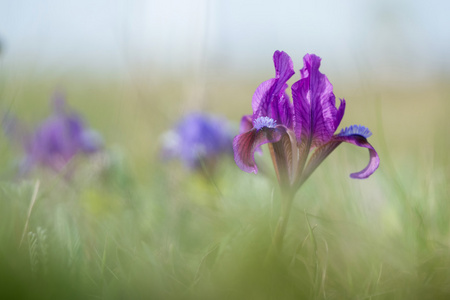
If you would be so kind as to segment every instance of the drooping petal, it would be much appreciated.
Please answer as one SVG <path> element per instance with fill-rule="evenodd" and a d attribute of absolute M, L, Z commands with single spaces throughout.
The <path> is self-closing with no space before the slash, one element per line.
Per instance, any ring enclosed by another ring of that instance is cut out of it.
<path fill-rule="evenodd" d="M 358 172 L 350 174 L 350 177 L 356 179 L 363 179 L 367 178 L 373 174 L 378 168 L 380 163 L 380 159 L 377 152 L 376 151 L 370 143 L 365 139 L 359 139 L 355 136 L 354 138 L 348 137 L 344 141 L 361 147 L 368 148 L 369 152 L 370 158 L 368 165 L 362 170 Z"/>
<path fill-rule="evenodd" d="M 274 143 L 279 142 L 285 130 L 278 126 L 274 128 L 264 127 L 260 129 L 254 128 L 247 132 L 238 135 L 234 138 L 233 142 L 234 158 L 236 163 L 240 169 L 246 172 L 250 173 L 252 172 L 256 174 L 258 170 L 254 157 L 255 151 L 262 145 L 268 143 Z"/>
<path fill-rule="evenodd" d="M 278 101 L 284 96 L 287 85 L 286 83 L 289 79 L 294 74 L 293 63 L 290 57 L 284 52 L 276 51 L 273 57 L 276 73 L 275 78 L 263 82 L 256 90 L 253 96 L 252 102 L 253 116 L 253 120 L 254 120 L 262 116 L 267 116 L 281 123 L 279 116 L 279 112 Z"/>
<path fill-rule="evenodd" d="M 360 179 L 366 178 L 373 174 L 378 167 L 380 162 L 379 156 L 374 148 L 366 139 L 372 134 L 366 127 L 354 125 L 342 130 L 340 134 L 333 136 L 329 142 L 317 148 L 311 157 L 302 175 L 300 185 L 304 182 L 329 154 L 335 150 L 342 142 L 350 143 L 360 147 L 367 148 L 369 151 L 370 158 L 369 163 L 364 169 L 359 172 L 353 173 L 350 176 L 351 178 Z"/>
<path fill-rule="evenodd" d="M 308 54 L 304 58 L 304 67 L 300 72 L 302 76 L 300 80 L 293 84 L 292 91 L 294 110 L 294 128 L 298 142 L 310 144 L 310 146 L 319 146 L 329 141 L 336 129 L 336 125 L 342 118 L 345 107 L 345 102 L 341 102 L 341 106 L 339 112 L 335 106 L 335 97 L 333 93 L 333 87 L 326 76 L 319 72 L 321 59 L 317 56 Z"/>
<path fill-rule="evenodd" d="M 367 148 L 369 152 L 370 159 L 368 165 L 364 169 L 359 172 L 353 173 L 349 176 L 352 178 L 359 179 L 363 179 L 368 177 L 374 173 L 379 166 L 380 160 L 378 154 L 371 144 L 367 140 L 368 137 L 372 135 L 371 131 L 367 128 L 363 126 L 359 125 L 354 125 L 349 127 L 342 130 L 338 135 L 333 138 L 336 140 L 353 144 L 357 146 Z"/>

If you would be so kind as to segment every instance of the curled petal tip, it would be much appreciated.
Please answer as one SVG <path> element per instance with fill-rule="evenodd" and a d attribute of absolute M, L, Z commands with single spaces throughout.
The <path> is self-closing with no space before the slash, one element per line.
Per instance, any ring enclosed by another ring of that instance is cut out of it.
<path fill-rule="evenodd" d="M 365 179 L 372 175 L 378 168 L 379 166 L 380 160 L 378 155 L 375 150 L 369 149 L 370 155 L 370 160 L 368 165 L 362 171 L 350 174 L 350 177 L 354 179 Z"/>
<path fill-rule="evenodd" d="M 340 133 L 336 138 L 341 141 L 353 144 L 360 147 L 367 148 L 369 151 L 370 159 L 368 165 L 362 170 L 358 172 L 350 174 L 350 177 L 354 179 L 363 179 L 367 178 L 375 172 L 379 166 L 380 162 L 380 159 L 377 152 L 364 136 L 358 135 L 342 136 Z M 360 126 L 363 128 L 368 130 L 367 128 Z"/>

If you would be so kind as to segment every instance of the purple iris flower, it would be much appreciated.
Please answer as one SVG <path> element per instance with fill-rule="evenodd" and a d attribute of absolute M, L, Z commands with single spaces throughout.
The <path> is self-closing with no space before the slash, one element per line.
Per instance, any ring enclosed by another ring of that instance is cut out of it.
<path fill-rule="evenodd" d="M 292 104 L 286 91 L 288 86 L 287 82 L 294 74 L 293 63 L 290 57 L 284 52 L 276 51 L 273 57 L 276 73 L 275 77 L 264 82 L 257 88 L 253 96 L 252 103 L 253 115 L 243 116 L 241 123 L 241 133 L 234 138 L 233 143 L 234 156 L 236 163 L 243 171 L 257 173 L 258 169 L 254 158 L 254 154 L 262 144 L 268 144 L 280 186 L 287 188 L 292 192 L 296 191 L 327 156 L 343 142 L 350 143 L 369 150 L 370 158 L 369 164 L 361 171 L 349 176 L 360 179 L 369 177 L 379 166 L 379 156 L 367 139 L 372 134 L 366 127 L 359 125 L 350 126 L 335 134 L 344 114 L 346 104 L 344 99 L 340 99 L 340 106 L 336 108 L 333 87 L 326 76 L 319 72 L 321 58 L 313 54 L 308 54 L 303 57 L 304 66 L 300 71 L 301 79 L 291 86 L 293 100 Z"/>
<path fill-rule="evenodd" d="M 166 133 L 163 137 L 163 156 L 166 158 L 178 158 L 190 169 L 197 169 L 201 167 L 203 163 L 209 166 L 215 163 L 219 157 L 224 154 L 232 154 L 232 137 L 227 121 L 223 118 L 198 112 L 194 112 L 187 115 L 180 120 L 174 129 Z"/>
<path fill-rule="evenodd" d="M 74 156 L 80 153 L 89 154 L 96 152 L 102 147 L 102 140 L 100 135 L 95 131 L 87 128 L 79 115 L 68 110 L 64 100 L 60 97 L 56 97 L 53 103 L 54 113 L 36 128 L 33 134 L 32 134 L 25 139 L 25 146 L 26 156 L 22 165 L 22 172 L 26 172 L 36 165 L 40 165 L 48 167 L 56 171 L 61 171 Z"/>

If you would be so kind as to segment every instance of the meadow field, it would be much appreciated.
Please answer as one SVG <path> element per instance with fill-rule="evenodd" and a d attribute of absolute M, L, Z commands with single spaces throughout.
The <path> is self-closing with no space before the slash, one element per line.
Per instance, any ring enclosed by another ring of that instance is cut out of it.
<path fill-rule="evenodd" d="M 336 97 L 346 98 L 348 108 L 340 127 L 363 123 L 373 132 L 370 142 L 378 152 L 381 161 L 379 169 L 367 180 L 350 179 L 349 174 L 362 169 L 368 162 L 367 150 L 344 144 L 328 157 L 296 194 L 286 232 L 283 247 L 274 257 L 269 254 L 280 207 L 278 186 L 266 145 L 258 161 L 261 171 L 256 175 L 243 172 L 235 164 L 231 155 L 219 160 L 213 172 L 191 171 L 176 160 L 164 161 L 161 156 L 161 136 L 189 111 L 203 111 L 224 116 L 230 121 L 237 135 L 241 116 L 251 113 L 251 98 L 257 86 L 273 74 L 257 74 L 248 78 L 211 76 L 200 86 L 190 78 L 158 78 L 133 74 L 117 79 L 79 74 L 64 79 L 25 71 L 21 76 L 2 73 L 0 80 L 0 107 L 3 115 L 14 115 L 33 129 L 51 113 L 50 100 L 56 89 L 62 91 L 69 106 L 103 136 L 104 150 L 90 156 L 77 155 L 70 163 L 74 170 L 69 177 L 40 166 L 25 175 L 18 175 L 17 166 L 25 153 L 3 132 L 0 140 L 0 298 L 7 299 L 450 299 L 450 197 L 448 185 L 450 178 L 449 137 L 450 87 L 447 79 L 437 76 L 426 81 L 390 83 L 359 79 L 338 78 L 328 73 Z"/>

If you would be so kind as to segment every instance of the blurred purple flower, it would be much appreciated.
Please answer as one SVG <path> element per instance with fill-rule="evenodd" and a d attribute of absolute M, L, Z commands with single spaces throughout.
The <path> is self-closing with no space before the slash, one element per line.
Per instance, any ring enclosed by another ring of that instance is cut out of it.
<path fill-rule="evenodd" d="M 235 137 L 233 143 L 234 155 L 236 163 L 243 171 L 257 173 L 257 168 L 254 157 L 254 152 L 258 150 L 261 145 L 268 143 L 278 180 L 281 186 L 295 192 L 328 155 L 343 142 L 351 143 L 369 150 L 370 158 L 368 166 L 360 172 L 351 174 L 351 178 L 368 178 L 379 167 L 379 158 L 377 153 L 367 140 L 371 133 L 368 129 L 363 126 L 354 125 L 342 130 L 339 134 L 334 134 L 343 117 L 345 109 L 345 99 L 340 99 L 340 107 L 336 109 L 333 88 L 327 77 L 319 71 L 321 59 L 313 54 L 308 54 L 303 58 L 304 66 L 300 71 L 301 79 L 292 85 L 292 92 L 293 104 L 285 91 L 288 86 L 286 82 L 294 75 L 293 63 L 290 57 L 284 52 L 276 51 L 273 56 L 276 72 L 276 77 L 262 83 L 256 90 L 252 101 L 253 115 L 243 117 L 241 123 L 241 134 Z"/>
<path fill-rule="evenodd" d="M 220 156 L 224 154 L 232 154 L 232 136 L 230 132 L 227 120 L 223 118 L 198 112 L 194 112 L 187 115 L 178 122 L 174 129 L 168 132 L 163 135 L 163 141 L 162 154 L 165 159 L 179 158 L 188 169 L 196 169 L 201 167 L 203 163 L 209 166 L 215 163 Z"/>
<path fill-rule="evenodd" d="M 79 115 L 67 109 L 64 99 L 57 95 L 53 102 L 54 113 L 41 123 L 32 134 L 23 135 L 17 138 L 23 141 L 25 152 L 25 157 L 21 166 L 21 172 L 25 173 L 37 165 L 48 167 L 59 172 L 69 163 L 74 156 L 80 153 L 89 154 L 100 150 L 103 144 L 101 136 L 95 131 L 87 128 Z M 14 134 L 13 130 L 10 134 Z"/>

